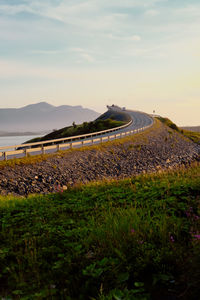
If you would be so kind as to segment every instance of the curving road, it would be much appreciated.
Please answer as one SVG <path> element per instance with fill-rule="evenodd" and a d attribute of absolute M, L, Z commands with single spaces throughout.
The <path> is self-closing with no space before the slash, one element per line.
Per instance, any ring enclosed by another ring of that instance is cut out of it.
<path fill-rule="evenodd" d="M 132 123 L 128 126 L 122 129 L 116 130 L 118 131 L 110 132 L 105 134 L 99 135 L 96 138 L 105 138 L 109 136 L 113 136 L 113 134 L 117 134 L 122 133 L 133 130 L 138 130 L 144 127 L 153 125 L 153 118 L 147 114 L 142 112 L 129 110 L 124 111 L 128 113 L 132 120 Z M 94 137 L 94 142 L 91 143 L 91 137 L 89 137 L 84 139 L 84 145 L 88 146 L 89 145 L 93 144 L 97 144 L 101 142 L 100 139 L 95 141 Z M 14 154 L 16 155 L 12 155 L 8 156 L 8 159 L 23 157 L 25 155 L 21 154 Z M 54 149 L 51 150 L 48 150 L 44 153 L 51 153 L 57 151 Z M 30 155 L 34 155 L 41 154 L 41 151 L 37 152 L 30 153 Z M 77 145 L 73 145 L 73 148 L 79 148 L 82 146 L 81 145 L 77 143 Z M 62 150 L 68 149 L 70 147 L 65 147 L 67 148 L 62 148 Z M 72 141 L 75 142 L 79 140 L 80 139 L 76 139 Z M 111 141 L 114 138 L 110 138 Z M 2 157 L 0 159 L 1 160 L 4 158 Z M 105 141 L 107 140 L 109 139 L 105 139 Z"/>
<path fill-rule="evenodd" d="M 153 125 L 153 118 L 149 115 L 145 113 L 137 111 L 129 110 L 124 111 L 127 113 L 128 113 L 132 120 L 133 121 L 131 125 L 122 129 L 117 130 L 116 133 L 121 133 L 126 132 L 132 130 L 136 130 L 140 129 L 144 127 Z M 113 133 L 107 133 L 109 134 L 98 135 L 98 137 L 103 137 L 111 135 L 113 135 Z M 89 137 L 88 140 L 90 139 Z"/>
<path fill-rule="evenodd" d="M 129 110 L 126 110 L 126 111 L 130 116 L 133 122 L 132 124 L 124 129 L 122 129 L 123 132 L 128 130 L 132 130 L 139 129 L 143 127 L 152 125 L 153 123 L 153 118 L 147 114 L 142 112 Z"/>

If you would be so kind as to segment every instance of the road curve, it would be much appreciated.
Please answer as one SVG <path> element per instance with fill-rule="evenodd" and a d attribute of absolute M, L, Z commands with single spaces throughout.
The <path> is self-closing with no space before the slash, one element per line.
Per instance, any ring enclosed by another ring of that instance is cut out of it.
<path fill-rule="evenodd" d="M 128 113 L 132 120 L 133 121 L 131 125 L 121 130 L 124 131 L 122 132 L 129 130 L 134 130 L 139 129 L 144 127 L 149 126 L 153 124 L 153 118 L 151 117 L 147 114 L 142 112 L 130 110 L 126 110 L 126 113 Z"/>
<path fill-rule="evenodd" d="M 147 126 L 149 126 L 153 125 L 153 118 L 149 115 L 145 113 L 137 111 L 130 110 L 126 110 L 125 113 L 126 113 L 131 117 L 132 121 L 132 123 L 128 126 L 122 129 L 117 130 L 116 133 L 121 133 L 133 130 L 137 130 Z M 98 135 L 98 137 L 103 137 L 111 135 L 113 135 L 113 133 L 108 133 L 106 134 Z"/>

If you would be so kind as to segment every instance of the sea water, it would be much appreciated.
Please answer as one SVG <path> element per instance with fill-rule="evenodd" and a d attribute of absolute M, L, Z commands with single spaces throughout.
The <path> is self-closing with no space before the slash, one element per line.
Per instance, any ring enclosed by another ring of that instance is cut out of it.
<path fill-rule="evenodd" d="M 40 135 L 31 135 L 27 136 L 8 136 L 0 137 L 0 147 L 7 146 L 19 145 L 31 139 L 38 137 L 40 137 Z"/>

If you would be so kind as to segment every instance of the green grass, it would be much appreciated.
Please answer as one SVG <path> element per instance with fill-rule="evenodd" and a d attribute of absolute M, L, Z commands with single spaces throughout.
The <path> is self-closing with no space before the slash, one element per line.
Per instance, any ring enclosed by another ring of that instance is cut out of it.
<path fill-rule="evenodd" d="M 44 195 L 33 195 L 26 198 L 0 197 L 1 246 L 0 253 L 0 297 L 16 299 L 94 299 L 99 300 L 128 299 L 167 299 L 171 296 L 176 296 L 180 299 L 198 299 L 200 290 L 200 242 L 199 238 L 200 192 L 200 164 L 196 164 L 188 168 L 184 168 L 156 175 L 145 175 L 119 181 L 107 181 L 78 186 L 56 194 Z"/>
<path fill-rule="evenodd" d="M 181 132 L 183 135 L 187 137 L 194 142 L 198 144 L 200 144 L 200 132 L 195 132 L 187 130 L 182 129 Z"/>

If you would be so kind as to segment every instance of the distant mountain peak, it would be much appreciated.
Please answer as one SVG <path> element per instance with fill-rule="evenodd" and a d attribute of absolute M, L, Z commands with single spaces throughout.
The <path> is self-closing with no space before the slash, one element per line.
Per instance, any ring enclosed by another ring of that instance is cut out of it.
<path fill-rule="evenodd" d="M 0 127 L 2 131 L 21 131 L 19 132 L 28 131 L 49 131 L 55 128 L 62 128 L 70 125 L 74 122 L 79 124 L 85 121 L 91 121 L 97 118 L 100 114 L 90 109 L 84 108 L 83 109 L 80 105 L 74 106 L 67 105 L 57 106 L 52 105 L 42 100 L 41 102 L 33 104 L 28 105 L 21 108 L 5 109 L 0 109 Z"/>
<path fill-rule="evenodd" d="M 45 106 L 54 106 L 50 104 L 45 101 L 40 101 L 42 102 L 39 102 L 35 104 L 32 105 Z"/>
<path fill-rule="evenodd" d="M 28 105 L 23 107 L 23 109 L 44 109 L 53 108 L 54 106 L 44 101 L 42 102 L 41 102 L 33 104 Z"/>

